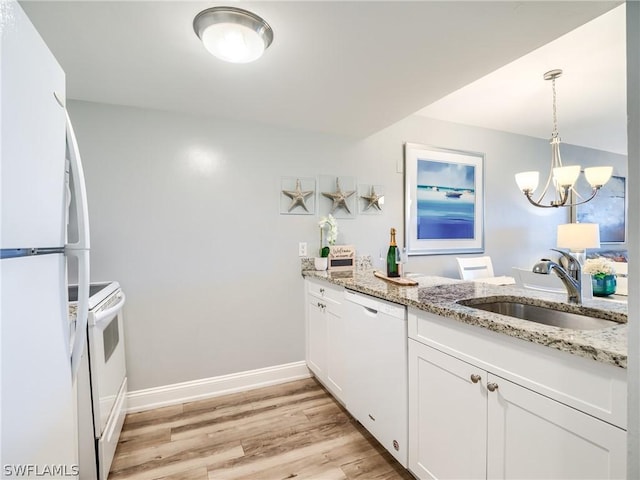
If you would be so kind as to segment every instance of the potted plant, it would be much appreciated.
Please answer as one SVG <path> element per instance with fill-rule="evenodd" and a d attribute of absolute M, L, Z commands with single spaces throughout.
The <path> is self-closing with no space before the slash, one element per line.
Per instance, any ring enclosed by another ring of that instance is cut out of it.
<path fill-rule="evenodd" d="M 592 280 L 593 295 L 598 296 L 607 296 L 615 293 L 617 284 L 615 267 L 611 261 L 603 257 L 599 257 L 591 259 L 586 259 L 582 272 L 591 274 Z"/>
<path fill-rule="evenodd" d="M 328 265 L 328 258 L 330 251 L 330 246 L 335 244 L 338 234 L 338 225 L 336 219 L 330 214 L 327 216 L 321 218 L 318 224 L 320 229 L 320 245 L 319 254 L 320 256 L 315 259 L 315 268 L 318 270 L 326 270 Z M 326 241 L 328 245 L 324 245 L 324 230 L 327 229 Z"/>

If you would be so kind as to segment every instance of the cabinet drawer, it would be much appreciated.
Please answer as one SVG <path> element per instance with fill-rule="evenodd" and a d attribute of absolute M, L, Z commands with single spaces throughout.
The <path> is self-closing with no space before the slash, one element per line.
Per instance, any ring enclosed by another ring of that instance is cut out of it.
<path fill-rule="evenodd" d="M 337 303 L 342 303 L 344 300 L 344 288 L 333 286 L 327 282 L 310 280 L 307 280 L 307 292 L 310 294 L 323 299 L 333 301 Z"/>
<path fill-rule="evenodd" d="M 448 318 L 427 312 L 411 309 L 409 313 L 409 337 L 495 374 L 499 376 L 624 429 L 627 424 L 626 398 L 627 394 L 626 370 L 555 349 L 491 331 L 478 326 L 467 325 Z"/>

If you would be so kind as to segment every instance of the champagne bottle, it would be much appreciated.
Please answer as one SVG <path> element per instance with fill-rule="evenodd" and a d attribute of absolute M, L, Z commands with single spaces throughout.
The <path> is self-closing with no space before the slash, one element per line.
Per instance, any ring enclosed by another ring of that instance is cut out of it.
<path fill-rule="evenodd" d="M 387 268 L 387 277 L 400 277 L 399 272 L 398 265 L 396 261 L 397 253 L 397 246 L 395 237 L 396 233 L 396 229 L 391 227 L 390 234 L 390 242 L 386 260 Z"/>

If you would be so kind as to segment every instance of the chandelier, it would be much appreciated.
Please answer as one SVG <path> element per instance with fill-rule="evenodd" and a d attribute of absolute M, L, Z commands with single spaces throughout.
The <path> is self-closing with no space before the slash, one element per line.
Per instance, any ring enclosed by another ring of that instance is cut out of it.
<path fill-rule="evenodd" d="M 553 130 L 550 142 L 551 146 L 551 165 L 549 174 L 543 190 L 537 199 L 533 199 L 534 192 L 538 186 L 539 180 L 539 171 L 520 172 L 515 175 L 516 183 L 531 204 L 538 207 L 546 208 L 569 207 L 583 204 L 594 198 L 602 186 L 607 183 L 612 174 L 613 167 L 591 167 L 584 170 L 585 177 L 592 189 L 590 196 L 585 199 L 574 190 L 574 185 L 580 174 L 581 170 L 581 165 L 563 166 L 559 149 L 561 141 L 557 128 L 556 95 L 555 80 L 562 75 L 562 69 L 555 69 L 544 73 L 544 80 L 552 80 L 553 102 Z M 543 200 L 552 185 L 556 196 L 548 204 L 543 204 Z M 571 202 L 569 197 L 572 190 L 576 194 L 575 201 Z"/>

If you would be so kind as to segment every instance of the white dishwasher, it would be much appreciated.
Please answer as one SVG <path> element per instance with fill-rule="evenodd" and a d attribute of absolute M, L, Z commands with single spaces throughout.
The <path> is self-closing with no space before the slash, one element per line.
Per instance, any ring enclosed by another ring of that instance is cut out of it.
<path fill-rule="evenodd" d="M 365 295 L 345 290 L 345 316 L 348 346 L 346 357 L 348 391 L 346 392 L 345 405 L 350 412 L 406 469 L 407 465 L 408 422 L 407 351 L 408 340 L 406 307 Z"/>

